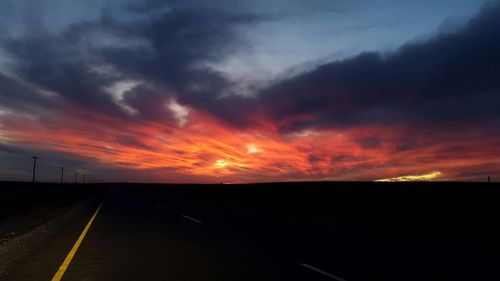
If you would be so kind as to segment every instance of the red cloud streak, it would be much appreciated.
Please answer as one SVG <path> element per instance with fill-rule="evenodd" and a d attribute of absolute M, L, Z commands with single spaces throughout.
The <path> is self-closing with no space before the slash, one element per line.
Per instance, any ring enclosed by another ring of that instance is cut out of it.
<path fill-rule="evenodd" d="M 414 174 L 423 174 L 433 171 L 442 172 L 440 180 L 471 180 L 485 178 L 487 174 L 500 172 L 500 141 L 495 137 L 487 137 L 484 132 L 469 132 L 462 134 L 447 131 L 442 128 L 411 128 L 388 126 L 366 126 L 348 129 L 326 129 L 284 134 L 278 132 L 271 122 L 259 121 L 260 127 L 246 130 L 240 130 L 229 127 L 202 113 L 191 110 L 185 126 L 147 122 L 142 123 L 128 121 L 75 108 L 71 114 L 53 114 L 42 118 L 43 122 L 30 118 L 13 115 L 4 115 L 0 117 L 2 128 L 0 140 L 23 147 L 38 148 L 64 152 L 87 158 L 117 168 L 153 171 L 150 181 L 172 181 L 172 171 L 183 178 L 191 178 L 195 181 L 219 181 L 242 182 L 308 180 L 370 180 Z M 366 145 L 362 140 L 377 139 L 376 145 Z M 163 169 L 169 169 L 169 174 L 157 173 Z"/>

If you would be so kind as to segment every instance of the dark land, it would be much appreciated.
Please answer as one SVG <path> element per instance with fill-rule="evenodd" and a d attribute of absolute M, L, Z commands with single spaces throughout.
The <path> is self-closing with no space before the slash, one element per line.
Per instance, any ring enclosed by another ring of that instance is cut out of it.
<path fill-rule="evenodd" d="M 47 237 L 42 245 L 8 267 L 1 276 L 0 280 L 50 280 L 64 259 L 99 204 L 103 202 L 102 207 L 62 280 L 357 280 L 500 280 L 500 183 L 423 183 L 317 182 L 232 185 L 156 185 L 134 184 L 94 184 L 78 185 L 0 183 L 0 238 L 0 246 L 10 239 L 60 215 L 78 204 L 84 204 L 83 210 L 57 232 Z"/>

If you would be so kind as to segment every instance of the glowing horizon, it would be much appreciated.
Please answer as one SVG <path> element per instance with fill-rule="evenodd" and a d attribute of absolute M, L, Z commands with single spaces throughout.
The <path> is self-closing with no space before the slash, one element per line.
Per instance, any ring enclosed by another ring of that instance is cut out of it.
<path fill-rule="evenodd" d="M 399 182 L 420 181 L 431 181 L 439 178 L 442 174 L 441 172 L 437 171 L 433 171 L 428 173 L 419 175 L 408 175 L 400 176 L 392 178 L 380 179 L 375 180 L 375 182 Z"/>

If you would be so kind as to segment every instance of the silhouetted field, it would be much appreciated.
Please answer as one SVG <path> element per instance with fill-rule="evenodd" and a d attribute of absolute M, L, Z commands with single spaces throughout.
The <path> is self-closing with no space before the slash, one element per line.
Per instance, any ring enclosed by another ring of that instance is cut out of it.
<path fill-rule="evenodd" d="M 403 280 L 452 280 L 495 280 L 500 274 L 497 264 L 500 260 L 500 185 L 495 183 L 359 183 L 355 182 L 315 183 L 287 183 L 236 185 L 132 185 L 116 188 L 111 191 L 127 193 L 133 196 L 143 196 L 146 201 L 162 206 L 172 219 L 180 219 L 185 214 L 205 222 L 204 226 L 213 229 L 213 237 L 223 236 L 229 233 L 267 251 L 300 258 L 295 262 L 309 262 L 355 280 Z"/>
<path fill-rule="evenodd" d="M 10 216 L 46 208 L 63 207 L 69 206 L 80 200 L 92 195 L 96 194 L 97 186 L 84 185 L 80 185 L 40 183 L 35 184 L 19 182 L 0 182 L 0 219 Z"/>
<path fill-rule="evenodd" d="M 24 233 L 57 217 L 65 213 L 73 206 L 91 197 L 99 195 L 99 189 L 94 186 L 76 185 L 43 184 L 37 183 L 37 184 L 13 182 L 0 182 L 0 242 L 7 240 Z"/>
<path fill-rule="evenodd" d="M 500 216 L 500 185 L 496 183 L 382 183 L 360 182 L 311 182 L 228 185 L 121 184 L 39 184 L 3 182 L 1 186 L 0 207 L 0 219 L 12 215 L 49 207 L 66 207 L 84 198 L 113 190 L 133 192 L 174 209 L 212 214 L 221 220 L 230 219 L 234 216 L 246 216 L 267 218 L 275 216 L 288 221 L 302 224 L 315 228 L 326 228 L 340 225 L 351 228 L 376 230 L 384 232 L 423 238 L 464 239 L 479 235 L 493 238 L 500 233 L 497 221 Z"/>
<path fill-rule="evenodd" d="M 491 183 L 335 183 L 285 183 L 249 185 L 151 186 L 132 185 L 125 188 L 115 188 L 115 192 L 138 194 L 137 189 L 146 200 L 164 207 L 166 213 L 171 214 L 173 219 L 181 219 L 181 215 L 186 214 L 204 222 L 206 227 L 213 229 L 213 236 L 231 234 L 267 251 L 296 258 L 298 263 L 306 261 L 342 276 L 348 276 L 356 280 L 453 280 L 495 280 L 500 274 L 497 264 L 500 260 L 500 185 Z"/>
<path fill-rule="evenodd" d="M 368 183 L 285 183 L 250 185 L 172 186 L 164 190 L 159 186 L 146 189 L 156 200 L 160 200 L 159 191 L 170 200 L 170 204 L 178 208 L 204 213 L 214 213 L 218 217 L 231 218 L 233 214 L 266 217 L 274 216 L 294 222 L 313 227 L 326 228 L 339 225 L 353 228 L 374 230 L 401 235 L 407 235 L 425 238 L 465 239 L 476 236 L 496 238 L 500 231 L 498 220 L 500 216 L 500 185 L 483 183 Z"/>

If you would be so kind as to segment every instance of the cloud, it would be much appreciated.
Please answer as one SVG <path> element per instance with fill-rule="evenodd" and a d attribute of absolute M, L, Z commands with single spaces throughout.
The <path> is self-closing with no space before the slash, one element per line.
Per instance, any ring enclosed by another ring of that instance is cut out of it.
<path fill-rule="evenodd" d="M 35 89 L 28 84 L 6 75 L 0 72 L 0 110 L 7 110 L 11 112 L 26 112 L 26 111 L 34 113 L 44 107 L 50 106 L 55 102 Z"/>
<path fill-rule="evenodd" d="M 155 9 L 164 8 L 165 6 L 184 9 L 200 9 L 215 8 L 227 10 L 232 12 L 253 11 L 260 14 L 277 15 L 292 15 L 323 12 L 332 12 L 337 13 L 345 11 L 345 4 L 340 1 L 320 0 L 310 0 L 306 1 L 300 0 L 273 0 L 275 1 L 259 0 L 248 1 L 242 0 L 208 0 L 204 1 L 188 0 L 171 0 L 167 1 L 161 0 L 147 0 L 129 5 L 129 8 L 136 11 L 150 11 Z"/>
<path fill-rule="evenodd" d="M 114 103 L 111 98 L 103 89 L 109 86 L 119 78 L 110 73 L 104 73 L 95 71 L 87 61 L 91 59 L 83 55 L 83 50 L 76 44 L 77 40 L 68 35 L 59 37 L 49 35 L 42 37 L 15 39 L 4 42 L 4 48 L 18 60 L 14 67 L 15 74 L 22 79 L 31 83 L 37 88 L 54 92 L 66 101 L 83 107 L 92 108 L 97 111 L 115 112 L 119 112 L 118 108 Z"/>
<path fill-rule="evenodd" d="M 183 127 L 188 121 L 189 111 L 190 110 L 186 107 L 181 105 L 174 100 L 171 100 L 167 105 L 168 109 L 171 111 L 179 126 Z"/>
<path fill-rule="evenodd" d="M 138 111 L 137 117 L 140 121 L 145 116 L 151 117 L 148 106 L 175 97 L 180 103 L 198 105 L 214 103 L 230 84 L 220 73 L 203 66 L 205 62 L 216 61 L 247 45 L 240 39 L 235 30 L 238 26 L 250 25 L 264 19 L 257 15 L 251 14 L 233 13 L 215 9 L 162 9 L 159 14 L 151 15 L 145 12 L 146 17 L 133 17 L 141 11 L 134 10 L 133 13 L 118 19 L 104 13 L 99 20 L 74 23 L 59 33 L 41 30 L 18 37 L 4 38 L 0 43 L 14 61 L 10 68 L 14 74 L 24 81 L 29 81 L 36 88 L 54 93 L 64 102 L 105 114 L 129 119 L 135 116 L 131 108 Z M 143 83 L 134 84 L 117 94 L 116 87 L 128 81 L 139 81 Z M 206 110 L 216 114 L 216 109 L 207 106 Z M 168 109 L 163 108 L 164 113 L 169 113 Z M 155 116 L 163 115 L 156 111 Z"/>
<path fill-rule="evenodd" d="M 261 152 L 263 151 L 254 144 L 247 144 L 246 149 L 247 147 L 247 153 L 252 154 L 256 154 Z"/>
<path fill-rule="evenodd" d="M 261 125 L 262 119 L 275 123 L 283 131 L 300 131 L 310 128 L 350 127 L 371 124 L 424 124 L 449 123 L 458 120 L 471 123 L 498 119 L 497 108 L 499 87 L 494 75 L 500 68 L 497 49 L 500 44 L 499 5 L 489 5 L 475 18 L 460 29 L 444 32 L 425 41 L 409 43 L 392 53 L 364 53 L 352 58 L 325 64 L 307 73 L 294 76 L 260 91 L 257 97 L 243 97 L 226 93 L 237 87 L 220 73 L 205 66 L 202 62 L 219 61 L 242 48 L 250 47 L 237 34 L 235 27 L 252 24 L 267 19 L 263 16 L 196 7 L 186 9 L 154 2 L 148 4 L 161 12 L 151 17 L 144 9 L 132 8 L 132 14 L 146 13 L 149 17 L 118 19 L 104 15 L 97 21 L 75 23 L 59 34 L 42 33 L 4 41 L 2 45 L 18 60 L 14 67 L 16 75 L 42 89 L 51 91 L 67 102 L 102 113 L 121 117 L 164 121 L 169 113 L 171 122 L 177 122 L 174 112 L 160 105 L 175 98 L 179 103 L 205 112 L 235 127 L 244 128 Z M 109 91 L 125 81 L 143 81 L 118 94 Z"/>
<path fill-rule="evenodd" d="M 379 53 L 373 52 L 363 53 L 350 59 L 325 64 L 310 72 L 286 80 L 265 90 L 260 94 L 260 98 L 270 119 L 280 124 L 282 130 L 291 130 L 295 131 L 310 127 L 321 127 L 326 128 L 359 126 L 370 124 L 403 124 L 411 126 L 443 124 L 458 122 L 476 126 L 478 122 L 491 123 L 499 120 L 500 88 L 496 75 L 500 70 L 500 5 L 492 5 L 485 6 L 480 14 L 459 30 L 440 34 L 427 40 L 408 43 L 394 53 Z"/>
<path fill-rule="evenodd" d="M 62 164 L 79 169 L 100 169 L 116 179 L 124 179 L 135 170 L 138 178 L 149 180 L 186 180 L 192 175 L 204 180 L 245 181 L 317 179 L 362 179 L 391 178 L 401 175 L 416 175 L 437 169 L 448 177 L 463 177 L 493 172 L 499 155 L 500 117 L 500 85 L 496 76 L 500 71 L 500 5 L 488 5 L 477 17 L 457 28 L 449 28 L 434 37 L 408 43 L 395 52 L 385 53 L 370 52 L 297 72 L 253 89 L 255 95 L 236 95 L 231 91 L 240 88 L 215 69 L 208 66 L 252 46 L 238 35 L 241 29 L 269 18 L 258 14 L 169 3 L 151 1 L 149 6 L 128 6 L 127 14 L 119 17 L 104 11 L 100 18 L 74 23 L 58 32 L 41 29 L 21 36 L 0 38 L 0 45 L 10 57 L 0 74 L 0 142 L 0 152 L 9 159 L 22 158 L 18 164 L 1 166 L 11 173 L 30 161 L 23 156 L 42 151 L 53 172 Z"/>

